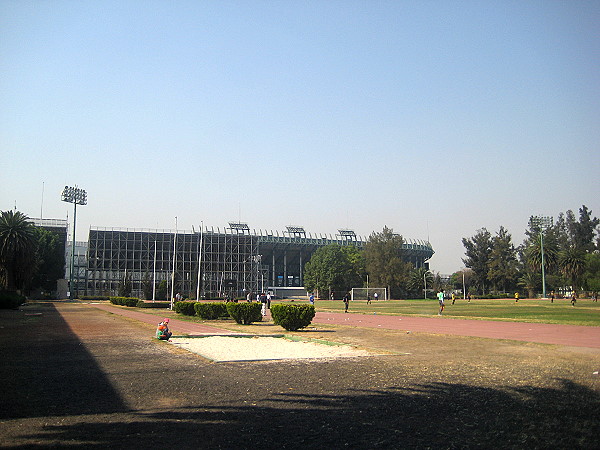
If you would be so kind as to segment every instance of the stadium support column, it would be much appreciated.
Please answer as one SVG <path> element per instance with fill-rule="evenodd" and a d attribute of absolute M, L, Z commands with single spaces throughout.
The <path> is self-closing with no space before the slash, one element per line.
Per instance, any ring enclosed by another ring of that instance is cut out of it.
<path fill-rule="evenodd" d="M 287 250 L 285 250 L 284 253 L 284 277 L 283 282 L 285 287 L 287 287 Z"/>
<path fill-rule="evenodd" d="M 272 258 L 272 286 L 275 287 L 276 285 L 276 279 L 275 260 L 275 252 L 273 249 Z"/>

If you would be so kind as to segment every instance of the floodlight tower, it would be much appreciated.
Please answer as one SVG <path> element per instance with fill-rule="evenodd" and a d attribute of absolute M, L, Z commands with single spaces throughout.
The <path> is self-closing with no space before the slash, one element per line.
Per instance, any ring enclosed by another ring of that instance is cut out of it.
<path fill-rule="evenodd" d="M 73 225 L 72 248 L 69 288 L 69 299 L 73 300 L 73 291 L 74 287 L 75 253 L 75 242 L 76 220 L 76 205 L 87 205 L 87 195 L 86 191 L 77 187 L 78 186 L 73 187 L 65 186 L 62 193 L 61 198 L 62 201 L 74 204 Z"/>
<path fill-rule="evenodd" d="M 546 298 L 545 270 L 544 263 L 543 233 L 546 229 L 550 228 L 553 224 L 553 218 L 546 216 L 532 216 L 530 220 L 530 226 L 539 228 L 540 235 L 541 255 L 541 268 L 542 272 L 543 294 L 543 298 Z"/>

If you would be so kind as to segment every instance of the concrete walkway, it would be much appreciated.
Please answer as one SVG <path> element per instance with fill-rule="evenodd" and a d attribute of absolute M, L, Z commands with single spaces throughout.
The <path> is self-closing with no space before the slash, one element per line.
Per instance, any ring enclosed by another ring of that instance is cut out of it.
<path fill-rule="evenodd" d="M 600 348 L 600 327 L 531 323 L 455 319 L 440 317 L 421 317 L 333 313 L 327 312 L 318 312 L 312 322 L 318 324 L 327 324 L 420 332 L 433 334 L 465 336 L 501 339 L 579 347 Z M 170 318 L 170 328 L 175 334 L 200 335 L 241 335 L 238 333 L 207 325 Z M 109 304 L 91 304 L 91 306 L 149 324 L 156 325 L 164 318 L 158 311 L 149 310 L 145 313 Z"/>

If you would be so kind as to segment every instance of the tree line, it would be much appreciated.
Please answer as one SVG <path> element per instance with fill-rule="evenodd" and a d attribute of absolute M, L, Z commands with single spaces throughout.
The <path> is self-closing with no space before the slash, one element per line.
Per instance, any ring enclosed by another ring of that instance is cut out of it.
<path fill-rule="evenodd" d="M 547 227 L 543 226 L 533 217 L 529 221 L 524 242 L 517 246 L 513 245 L 511 234 L 502 225 L 494 235 L 485 228 L 479 229 L 473 237 L 461 239 L 466 251 L 463 261 L 467 269 L 454 273 L 450 280 L 453 287 L 462 288 L 463 275 L 468 290 L 475 294 L 481 295 L 519 291 L 525 292 L 530 298 L 543 291 L 542 281 L 542 258 L 547 292 L 554 290 L 598 292 L 600 288 L 600 238 L 598 233 L 599 219 L 592 216 L 592 212 L 584 204 L 579 210 L 579 218 L 571 210 L 559 214 L 556 220 Z"/>
<path fill-rule="evenodd" d="M 394 232 L 392 228 L 384 227 L 381 232 L 373 232 L 369 237 L 362 250 L 351 244 L 345 245 L 334 243 L 316 250 L 305 266 L 304 275 L 304 286 L 310 292 L 315 292 L 321 298 L 329 298 L 331 293 L 335 293 L 335 298 L 341 298 L 354 287 L 367 287 L 367 281 L 371 287 L 387 287 L 390 298 L 422 298 L 426 284 L 429 290 L 440 289 L 443 283 L 439 275 L 434 274 L 424 267 L 415 268 L 412 263 L 403 261 L 403 246 L 404 240 L 402 236 Z"/>
<path fill-rule="evenodd" d="M 56 290 L 56 283 L 58 279 L 63 278 L 65 266 L 64 245 L 56 234 L 47 230 L 34 226 L 26 215 L 18 211 L 0 211 L 0 288 L 12 292 L 20 291 L 25 293 L 35 288 L 48 293 Z"/>

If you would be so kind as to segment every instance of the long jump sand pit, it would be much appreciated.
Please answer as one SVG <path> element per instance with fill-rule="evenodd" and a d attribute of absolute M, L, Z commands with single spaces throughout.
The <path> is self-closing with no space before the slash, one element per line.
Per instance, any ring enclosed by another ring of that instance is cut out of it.
<path fill-rule="evenodd" d="M 197 354 L 216 362 L 264 361 L 271 360 L 310 359 L 339 358 L 373 356 L 374 354 L 365 350 L 357 349 L 351 346 L 334 343 L 292 339 L 283 335 L 277 336 L 217 336 L 195 337 L 172 337 L 170 343 L 176 346 Z"/>

